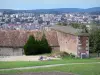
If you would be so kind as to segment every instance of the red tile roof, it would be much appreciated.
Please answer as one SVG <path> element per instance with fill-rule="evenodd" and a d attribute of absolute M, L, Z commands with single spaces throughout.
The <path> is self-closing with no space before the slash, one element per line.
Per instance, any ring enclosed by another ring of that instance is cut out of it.
<path fill-rule="evenodd" d="M 43 32 L 41 31 L 35 31 L 31 30 L 33 31 L 19 30 L 0 30 L 0 46 L 3 47 L 23 47 L 26 42 L 27 42 L 28 38 L 30 35 L 34 35 L 36 39 L 39 39 L 37 40 L 41 39 Z M 49 46 L 58 46 L 58 41 L 56 32 L 52 31 L 47 31 L 49 32 L 45 31 L 44 33 L 45 33 L 47 39 L 49 44 L 51 45 Z"/>

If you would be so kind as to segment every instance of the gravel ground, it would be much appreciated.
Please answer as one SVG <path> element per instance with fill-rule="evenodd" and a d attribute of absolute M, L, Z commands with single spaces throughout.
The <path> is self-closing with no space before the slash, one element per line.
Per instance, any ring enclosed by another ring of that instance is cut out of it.
<path fill-rule="evenodd" d="M 39 61 L 38 58 L 39 60 L 40 56 L 0 56 L 0 61 Z M 61 58 L 56 58 L 48 57 L 49 60 L 49 58 L 52 59 L 59 59 Z M 46 57 L 46 56 L 45 55 L 45 57 Z"/>
<path fill-rule="evenodd" d="M 40 72 L 36 73 L 32 72 L 34 73 L 30 72 L 32 73 L 24 73 L 12 74 L 8 74 L 11 75 L 77 75 L 75 74 L 68 73 L 62 72 Z M 1 75 L 9 75 L 7 74 L 0 74 Z"/>
<path fill-rule="evenodd" d="M 0 61 L 38 61 L 38 60 L 40 56 L 5 56 L 3 57 L 4 56 L 0 57 Z"/>

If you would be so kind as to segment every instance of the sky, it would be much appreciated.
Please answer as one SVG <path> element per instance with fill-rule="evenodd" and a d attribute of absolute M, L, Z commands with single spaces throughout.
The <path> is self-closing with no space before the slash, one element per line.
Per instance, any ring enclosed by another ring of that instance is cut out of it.
<path fill-rule="evenodd" d="M 94 7 L 100 7 L 100 0 L 0 0 L 0 9 L 9 9 L 24 10 L 39 9 L 45 9 L 60 8 L 85 8 L 83 9 Z"/>

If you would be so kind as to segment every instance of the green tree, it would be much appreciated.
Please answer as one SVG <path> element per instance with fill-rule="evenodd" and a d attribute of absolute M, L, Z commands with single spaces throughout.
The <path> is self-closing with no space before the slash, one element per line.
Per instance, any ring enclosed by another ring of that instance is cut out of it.
<path fill-rule="evenodd" d="M 89 38 L 90 48 L 90 52 L 95 52 L 99 53 L 100 51 L 100 29 L 95 29 L 91 30 L 91 32 Z"/>
<path fill-rule="evenodd" d="M 81 25 L 77 23 L 71 23 L 71 26 L 74 28 L 80 28 Z"/>
<path fill-rule="evenodd" d="M 88 33 L 88 29 L 87 29 L 86 25 L 77 23 L 71 23 L 71 26 L 74 28 L 79 29 L 83 29 L 83 32 Z"/>
<path fill-rule="evenodd" d="M 35 38 L 33 37 L 35 36 L 30 35 L 32 36 L 29 36 L 29 38 L 27 42 L 24 46 L 24 51 L 26 55 L 30 55 L 37 54 L 36 46 L 37 48 L 36 44 L 37 45 Z"/>
<path fill-rule="evenodd" d="M 35 40 L 34 36 L 31 35 L 28 40 L 26 44 L 24 46 L 24 51 L 26 55 L 33 55 L 47 53 L 51 53 L 51 47 L 50 47 L 46 38 L 44 34 L 43 35 L 41 40 Z"/>
<path fill-rule="evenodd" d="M 51 47 L 50 47 L 46 38 L 45 34 L 43 34 L 41 41 L 40 45 L 41 44 L 40 48 L 41 47 L 43 51 L 43 52 L 47 53 L 51 53 Z"/>
<path fill-rule="evenodd" d="M 67 26 L 67 23 L 65 22 L 58 22 L 57 25 L 63 26 Z"/>

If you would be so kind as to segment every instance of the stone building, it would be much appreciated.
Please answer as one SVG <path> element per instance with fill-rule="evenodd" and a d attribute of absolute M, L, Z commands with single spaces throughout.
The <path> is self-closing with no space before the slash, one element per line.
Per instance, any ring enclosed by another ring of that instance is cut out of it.
<path fill-rule="evenodd" d="M 43 34 L 43 32 L 39 31 L 33 31 L 35 30 L 30 31 L 26 31 L 22 30 L 18 31 L 20 30 L 0 30 L 0 56 L 20 56 L 24 55 L 24 52 L 23 47 L 27 41 L 30 35 L 34 35 L 34 37 L 38 40 L 40 40 Z M 48 42 L 53 50 L 59 50 L 59 46 L 57 38 L 56 32 L 51 31 L 47 31 L 47 33 L 45 30 L 46 39 L 47 37 Z"/>
<path fill-rule="evenodd" d="M 23 45 L 24 47 L 24 45 L 27 41 L 30 35 L 34 35 L 37 40 L 40 40 L 43 34 L 44 32 L 46 36 L 46 40 L 47 39 L 50 46 L 52 47 L 53 51 L 57 50 L 69 53 L 71 53 L 79 57 L 82 55 L 80 54 L 85 54 L 87 58 L 89 55 L 89 41 L 88 34 L 86 33 L 84 33 L 84 31 L 80 29 L 75 29 L 69 26 L 54 26 L 50 28 L 50 30 L 42 32 L 43 31 L 36 31 L 30 30 L 32 31 L 20 30 L 0 30 L 0 56 L 19 56 L 24 55 Z"/>
<path fill-rule="evenodd" d="M 53 26 L 55 27 L 51 27 L 51 30 L 55 31 L 56 33 L 57 31 L 58 42 L 60 47 L 60 51 L 66 52 L 70 54 L 71 53 L 77 56 L 77 57 L 81 57 L 82 54 L 85 54 L 87 58 L 88 56 L 89 58 L 89 42 L 88 33 L 86 33 L 81 29 L 76 29 L 69 26 Z"/>

